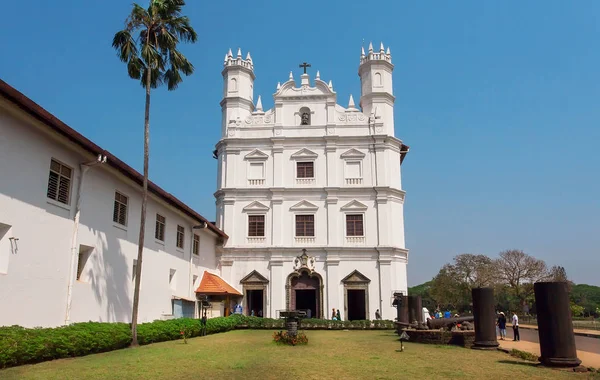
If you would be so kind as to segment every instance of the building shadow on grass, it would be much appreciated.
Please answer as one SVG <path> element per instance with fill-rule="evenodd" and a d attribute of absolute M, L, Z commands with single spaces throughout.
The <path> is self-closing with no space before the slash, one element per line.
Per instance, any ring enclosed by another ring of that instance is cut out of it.
<path fill-rule="evenodd" d="M 530 362 L 525 362 L 514 360 L 501 360 L 497 362 L 501 364 L 508 364 L 524 366 L 532 367 L 536 367 L 540 366 L 540 363 Z"/>

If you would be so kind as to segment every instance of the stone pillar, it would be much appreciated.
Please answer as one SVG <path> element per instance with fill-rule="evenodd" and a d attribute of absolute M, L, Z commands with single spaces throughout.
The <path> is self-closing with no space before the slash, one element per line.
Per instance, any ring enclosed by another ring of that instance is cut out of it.
<path fill-rule="evenodd" d="M 472 291 L 473 313 L 474 317 L 475 337 L 474 344 L 472 348 L 477 349 L 494 349 L 498 347 L 496 331 L 496 316 L 494 304 L 494 293 L 492 288 L 474 288 Z"/>
<path fill-rule="evenodd" d="M 270 291 L 270 318 L 279 318 L 277 311 L 280 310 L 286 309 L 285 285 L 285 278 L 283 270 L 283 261 L 281 257 L 271 258 L 270 265 L 270 281 L 269 285 Z"/>
<path fill-rule="evenodd" d="M 422 301 L 421 296 L 410 296 L 410 294 L 407 298 L 409 323 L 413 324 L 416 320 L 418 324 L 422 323 Z"/>
<path fill-rule="evenodd" d="M 331 309 L 334 308 L 338 309 L 343 303 L 339 296 L 340 283 L 339 274 L 339 265 L 340 261 L 339 257 L 333 255 L 329 256 L 329 251 L 326 263 L 327 276 L 326 280 L 327 286 L 327 302 L 322 303 L 326 309 L 321 311 L 321 318 L 326 319 L 330 318 Z"/>
<path fill-rule="evenodd" d="M 574 335 L 567 284 L 563 282 L 542 282 L 534 284 L 535 299 L 538 316 L 543 316 L 543 318 L 538 318 L 538 330 L 541 355 L 539 359 L 542 364 L 547 366 L 562 367 L 574 367 L 580 365 L 581 361 L 577 358 L 577 354 Z"/>
<path fill-rule="evenodd" d="M 409 313 L 408 296 L 401 296 L 402 300 L 402 304 L 398 306 L 397 313 L 397 321 L 401 323 L 404 323 L 409 324 Z"/>

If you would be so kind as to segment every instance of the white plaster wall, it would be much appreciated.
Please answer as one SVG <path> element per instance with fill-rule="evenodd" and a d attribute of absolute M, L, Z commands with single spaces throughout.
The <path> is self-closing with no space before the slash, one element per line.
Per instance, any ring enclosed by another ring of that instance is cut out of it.
<path fill-rule="evenodd" d="M 11 252 L 6 273 L 0 274 L 0 301 L 3 311 L 0 315 L 0 325 L 53 326 L 64 324 L 65 318 L 72 235 L 80 162 L 90 161 L 95 158 L 74 152 L 71 145 L 51 138 L 47 134 L 32 126 L 33 121 L 0 109 L 0 173 L 4 179 L 0 184 L 0 223 L 11 226 L 11 234 L 19 238 L 17 253 Z M 84 269 L 81 281 L 74 281 L 70 321 L 130 321 L 133 289 L 132 272 L 133 259 L 137 257 L 137 247 L 141 201 L 138 190 L 129 180 L 104 165 L 90 168 L 85 177 L 77 245 L 94 247 Z M 194 299 L 193 275 L 198 275 L 196 287 L 200 280 L 203 270 L 216 268 L 215 252 L 216 236 L 205 230 L 200 231 L 200 256 L 190 263 L 193 220 L 153 197 L 149 201 L 146 228 L 146 248 L 144 252 L 139 321 L 143 322 L 161 318 L 162 314 L 171 314 L 171 295 Z M 75 169 L 70 191 L 71 201 L 69 206 L 49 202 L 46 197 L 48 172 L 52 157 Z M 114 195 L 115 189 L 129 196 L 127 228 L 117 227 L 112 221 Z M 157 211 L 168 219 L 164 245 L 154 240 L 155 217 Z M 183 251 L 174 247 L 177 223 L 186 228 L 186 239 Z M 169 270 L 176 269 L 175 284 L 169 286 Z"/>

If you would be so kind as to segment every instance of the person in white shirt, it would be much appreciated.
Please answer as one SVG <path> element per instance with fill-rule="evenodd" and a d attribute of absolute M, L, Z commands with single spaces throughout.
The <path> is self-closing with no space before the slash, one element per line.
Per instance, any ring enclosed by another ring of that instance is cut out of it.
<path fill-rule="evenodd" d="M 518 321 L 518 317 L 515 311 L 514 313 L 513 311 L 512 322 L 514 337 L 513 341 L 520 341 L 519 326 Z"/>

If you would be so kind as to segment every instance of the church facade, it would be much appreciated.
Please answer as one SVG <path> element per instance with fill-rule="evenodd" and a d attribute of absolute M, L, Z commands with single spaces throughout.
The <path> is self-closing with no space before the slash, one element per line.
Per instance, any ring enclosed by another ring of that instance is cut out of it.
<path fill-rule="evenodd" d="M 393 66 L 391 52 L 382 45 L 379 50 L 362 51 L 358 71 L 361 83 L 360 110 L 351 95 L 347 107 L 340 106 L 331 80 L 326 82 L 317 71 L 311 79 L 306 63 L 297 83 L 291 71 L 287 81 L 277 84 L 272 109 L 263 109 L 261 97 L 254 98 L 254 64 L 249 53 L 244 59 L 239 49 L 235 57 L 230 50 L 224 59 L 221 139 L 215 147 L 218 164 L 216 225 L 230 237 L 216 252 L 221 277 L 242 292 L 243 313 L 276 318 L 281 310 L 290 309 L 310 310 L 311 317 L 330 318 L 332 309 L 340 310 L 342 319 L 375 319 L 375 310 L 380 309 L 383 319 L 394 319 L 396 313 L 392 303 L 394 292 L 407 292 L 407 269 L 408 251 L 405 247 L 403 209 L 405 193 L 401 181 L 401 164 L 409 148 L 394 136 L 394 99 L 392 87 Z"/>

